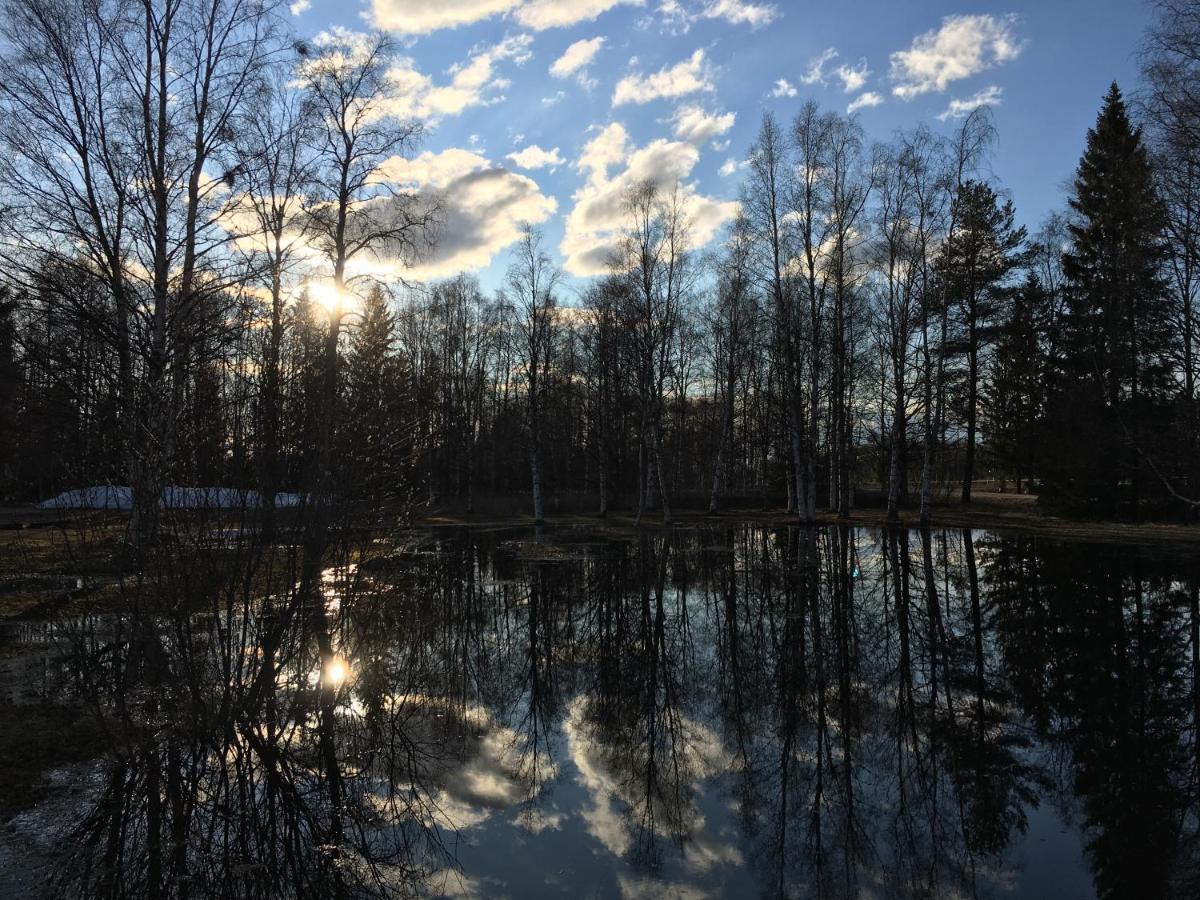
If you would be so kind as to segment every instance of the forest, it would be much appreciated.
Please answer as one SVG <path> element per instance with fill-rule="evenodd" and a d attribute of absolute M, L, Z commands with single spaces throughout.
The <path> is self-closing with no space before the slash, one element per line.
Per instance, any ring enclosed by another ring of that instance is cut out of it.
<path fill-rule="evenodd" d="M 598 279 L 566 278 L 539 228 L 525 227 L 499 290 L 485 291 L 472 273 L 424 284 L 404 272 L 447 235 L 438 199 L 382 177 L 390 161 L 413 158 L 426 127 L 389 107 L 387 70 L 398 47 L 386 34 L 297 37 L 273 2 L 13 0 L 4 4 L 0 69 L 0 498 L 25 503 L 90 485 L 127 485 L 142 536 L 152 535 L 164 487 L 182 485 L 255 490 L 266 508 L 281 491 L 369 515 L 408 511 L 633 514 L 670 520 L 674 509 L 783 509 L 809 522 L 820 508 L 843 515 L 861 502 L 898 512 L 972 500 L 973 488 L 1035 493 L 1046 509 L 1105 518 L 1194 519 L 1200 502 L 1196 303 L 1200 274 L 1200 8 L 1165 0 L 1140 52 L 1144 81 L 1127 98 L 1115 84 L 1099 104 L 1061 211 L 1030 231 L 989 169 L 995 135 L 989 110 L 980 106 L 946 134 L 920 125 L 871 143 L 857 120 L 804 102 L 788 120 L 766 112 L 756 132 L 734 137 L 745 149 L 739 216 L 712 246 L 695 248 L 677 183 L 641 181 L 624 192 L 624 231 Z M 363 274 L 365 260 L 395 262 L 392 279 Z"/>

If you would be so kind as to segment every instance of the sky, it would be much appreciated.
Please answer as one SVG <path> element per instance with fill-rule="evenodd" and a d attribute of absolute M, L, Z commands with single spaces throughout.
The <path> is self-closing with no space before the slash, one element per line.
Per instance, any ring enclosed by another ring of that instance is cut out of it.
<path fill-rule="evenodd" d="M 436 250 L 411 275 L 430 279 L 473 270 L 487 288 L 499 287 L 521 222 L 534 222 L 574 290 L 599 270 L 620 222 L 619 200 L 626 184 L 643 177 L 681 181 L 698 243 L 717 238 L 735 212 L 742 166 L 764 110 L 787 122 L 809 98 L 829 110 L 856 115 L 871 140 L 923 122 L 946 133 L 977 103 L 992 105 L 998 137 L 989 165 L 991 177 L 1011 194 L 1020 221 L 1032 228 L 1064 202 L 1064 193 L 1107 87 L 1115 79 L 1128 93 L 1137 87 L 1137 48 L 1152 13 L 1145 0 L 1046 0 L 985 5 L 914 0 L 525 0 L 295 0 L 289 8 L 297 31 L 320 42 L 322 33 L 383 29 L 395 36 L 400 49 L 390 77 L 396 111 L 425 119 L 427 132 L 413 159 L 392 162 L 390 177 L 403 184 L 445 192 L 446 230 Z"/>

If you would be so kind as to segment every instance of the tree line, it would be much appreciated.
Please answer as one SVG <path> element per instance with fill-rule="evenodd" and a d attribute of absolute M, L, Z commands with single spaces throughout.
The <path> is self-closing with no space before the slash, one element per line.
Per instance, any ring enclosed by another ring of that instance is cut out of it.
<path fill-rule="evenodd" d="M 627 511 L 671 518 L 674 507 L 784 506 L 804 521 L 876 498 L 893 518 L 953 496 L 968 504 L 981 478 L 1035 491 L 1045 504 L 1110 516 L 1195 513 L 1200 492 L 1196 305 L 1200 216 L 1196 85 L 1200 3 L 1164 0 L 1143 48 L 1144 85 L 1130 104 L 1113 85 L 1088 136 L 1065 206 L 1030 235 L 988 167 L 994 132 L 987 108 L 974 110 L 947 136 L 920 125 L 873 144 L 856 120 L 806 103 L 789 122 L 767 112 L 746 152 L 740 211 L 714 250 L 694 249 L 686 194 L 677 183 L 632 183 L 621 201 L 624 225 L 604 275 L 578 285 L 563 277 L 537 228 L 524 228 L 502 287 L 489 294 L 470 273 L 428 284 L 372 278 L 370 262 L 414 263 L 437 242 L 443 221 L 436 197 L 391 185 L 380 173 L 419 146 L 423 124 L 395 115 L 387 72 L 394 49 L 386 36 L 335 33 L 307 43 L 289 33 L 277 4 L 234 0 L 12 0 L 4 4 L 5 53 L 0 61 L 0 227 L 5 268 L 0 306 L 0 493 L 32 500 L 87 483 L 130 484 L 140 532 L 152 534 L 164 484 L 245 486 L 383 511 L 414 502 L 472 510 L 517 494 L 538 520 L 554 510 Z"/>

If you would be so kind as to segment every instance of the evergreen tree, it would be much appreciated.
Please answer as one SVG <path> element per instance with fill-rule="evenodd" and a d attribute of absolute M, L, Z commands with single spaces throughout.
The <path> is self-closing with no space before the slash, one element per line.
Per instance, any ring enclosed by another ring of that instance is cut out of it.
<path fill-rule="evenodd" d="M 1025 264 L 1027 257 L 1022 248 L 1027 232 L 1014 224 L 1015 212 L 1010 200 L 1001 204 L 995 191 L 983 182 L 967 181 L 959 188 L 956 200 L 958 223 L 943 245 L 937 266 L 945 287 L 947 301 L 955 311 L 961 334 L 960 346 L 966 363 L 963 413 L 965 420 L 965 446 L 962 479 L 962 503 L 970 503 L 975 467 L 979 398 L 983 358 L 994 331 L 996 317 L 1010 291 L 1009 278 L 1012 272 Z"/>
<path fill-rule="evenodd" d="M 1048 444 L 1043 476 L 1049 499 L 1115 513 L 1125 500 L 1136 506 L 1151 481 L 1147 452 L 1167 428 L 1171 349 L 1170 306 L 1163 278 L 1163 207 L 1156 193 L 1150 158 L 1139 130 L 1131 124 L 1119 88 L 1113 83 L 1080 162 L 1070 203 L 1076 219 L 1069 227 L 1071 245 L 1062 262 L 1069 289 L 1062 380 L 1053 402 L 1054 431 Z"/>
<path fill-rule="evenodd" d="M 22 370 L 18 356 L 18 332 L 15 314 L 17 304 L 11 299 L 9 290 L 0 290 L 0 422 L 7 423 L 0 430 L 0 498 L 6 499 L 13 490 L 16 472 L 18 443 L 16 429 L 9 427 L 9 423 L 15 423 L 17 419 Z"/>
<path fill-rule="evenodd" d="M 399 362 L 395 353 L 395 318 L 380 287 L 376 286 L 366 298 L 360 323 L 350 333 L 345 369 L 345 415 L 340 418 L 343 424 L 342 442 L 346 487 L 349 494 L 370 505 L 378 505 L 395 498 L 400 474 L 397 450 L 401 445 L 402 425 L 398 412 L 398 403 L 402 393 L 398 384 Z"/>
<path fill-rule="evenodd" d="M 1037 276 L 1031 273 L 1019 290 L 1015 291 L 1006 317 L 1000 327 L 983 394 L 984 431 L 988 447 L 999 464 L 1015 475 L 1019 492 L 1023 478 L 1032 475 L 1035 469 L 1036 440 L 1044 406 L 1047 357 L 1043 338 L 1050 298 Z"/>

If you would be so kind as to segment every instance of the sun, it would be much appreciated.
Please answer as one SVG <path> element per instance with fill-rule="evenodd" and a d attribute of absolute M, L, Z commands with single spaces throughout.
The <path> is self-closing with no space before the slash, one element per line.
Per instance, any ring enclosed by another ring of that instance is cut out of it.
<path fill-rule="evenodd" d="M 340 687 L 345 681 L 349 673 L 349 669 L 347 664 L 341 657 L 334 657 L 325 665 L 325 678 L 332 687 Z"/>
<path fill-rule="evenodd" d="M 308 299 L 318 305 L 330 315 L 340 315 L 345 312 L 349 305 L 350 296 L 346 292 L 338 289 L 336 285 L 330 280 L 323 279 L 306 281 L 301 287 L 307 294 Z"/>

